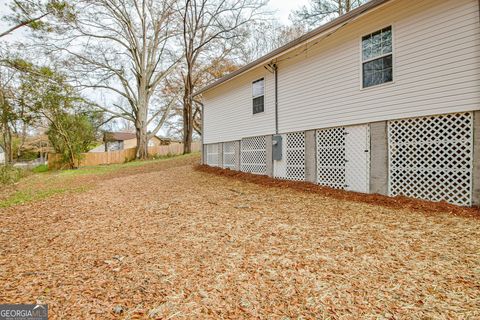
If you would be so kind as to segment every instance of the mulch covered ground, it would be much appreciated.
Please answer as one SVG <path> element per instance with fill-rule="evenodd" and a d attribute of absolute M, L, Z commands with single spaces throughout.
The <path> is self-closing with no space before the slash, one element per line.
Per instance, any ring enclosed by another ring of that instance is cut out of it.
<path fill-rule="evenodd" d="M 38 202 L 0 210 L 0 303 L 33 303 L 40 301 L 49 304 L 51 319 L 321 319 L 475 319 L 480 317 L 480 219 L 475 218 L 475 212 L 459 213 L 448 206 L 430 210 L 409 205 L 396 205 L 348 197 L 317 189 L 313 192 L 291 185 L 253 181 L 240 177 L 229 177 L 193 169 L 192 165 L 165 165 L 153 170 L 106 176 L 85 192 L 60 195 Z"/>

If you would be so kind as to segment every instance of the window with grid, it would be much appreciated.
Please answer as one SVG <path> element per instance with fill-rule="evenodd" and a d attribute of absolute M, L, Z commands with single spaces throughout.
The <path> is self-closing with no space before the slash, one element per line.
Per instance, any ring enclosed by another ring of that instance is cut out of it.
<path fill-rule="evenodd" d="M 253 114 L 264 112 L 264 78 L 257 80 L 252 83 L 253 108 Z"/>
<path fill-rule="evenodd" d="M 393 81 L 393 61 L 392 38 L 392 26 L 377 31 L 362 38 L 362 61 L 363 87 L 365 88 Z"/>

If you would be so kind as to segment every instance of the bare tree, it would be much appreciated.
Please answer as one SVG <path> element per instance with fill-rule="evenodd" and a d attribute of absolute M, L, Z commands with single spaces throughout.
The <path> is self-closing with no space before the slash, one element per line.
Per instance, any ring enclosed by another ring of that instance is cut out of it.
<path fill-rule="evenodd" d="M 178 12 L 181 18 L 183 25 L 182 43 L 184 60 L 182 72 L 183 88 L 183 131 L 184 153 L 190 153 L 193 133 L 195 129 L 195 119 L 192 94 L 205 78 L 204 73 L 205 67 L 212 61 L 217 61 L 227 56 L 247 35 L 247 28 L 249 23 L 264 16 L 263 8 L 267 2 L 263 0 L 186 0 L 179 4 Z"/>
<path fill-rule="evenodd" d="M 233 58 L 226 58 L 227 52 L 223 51 L 223 54 L 218 58 L 207 61 L 201 61 L 197 67 L 198 71 L 195 78 L 195 87 L 201 87 L 216 79 L 217 79 L 238 69 L 240 65 L 233 60 Z M 172 112 L 168 119 L 167 119 L 165 127 L 168 129 L 166 133 L 168 136 L 183 141 L 184 130 L 183 129 L 183 109 L 184 105 L 182 99 L 179 99 L 172 108 Z M 165 92 L 174 95 L 179 92 L 184 92 L 184 70 L 180 69 L 174 73 L 174 77 L 170 78 L 165 88 Z M 193 139 L 202 135 L 201 102 L 196 99 L 192 99 Z"/>
<path fill-rule="evenodd" d="M 301 26 L 291 25 L 284 25 L 277 23 L 279 22 L 274 20 L 272 21 L 261 21 L 253 24 L 248 30 L 248 37 L 247 41 L 243 41 L 240 46 L 236 49 L 236 56 L 241 64 L 246 64 L 276 49 L 301 36 L 305 33 L 305 29 Z"/>
<path fill-rule="evenodd" d="M 327 20 L 333 18 L 340 16 L 367 2 L 369 0 L 310 0 L 310 4 L 307 6 L 302 6 L 299 10 L 294 10 L 290 16 L 290 19 L 297 25 L 302 25 L 307 27 L 308 29 L 319 26 Z"/>
<path fill-rule="evenodd" d="M 134 123 L 137 139 L 137 158 L 146 158 L 148 154 L 147 143 L 161 128 L 169 114 L 171 106 L 177 97 L 168 97 L 162 94 L 161 85 L 175 68 L 181 59 L 176 56 L 171 43 L 172 39 L 176 36 L 174 22 L 174 0 L 77 0 L 73 3 L 76 9 L 74 19 L 58 21 L 58 29 L 63 31 L 54 37 L 49 35 L 41 41 L 48 43 L 46 47 L 50 53 L 57 53 L 56 57 L 64 60 L 77 87 L 87 91 L 100 92 L 105 95 L 109 105 L 99 104 L 96 106 L 111 114 L 110 119 L 122 118 Z"/>
<path fill-rule="evenodd" d="M 2 68 L 0 74 L 0 131 L 1 135 L 0 140 L 0 145 L 5 153 L 5 163 L 9 164 L 13 162 L 13 150 L 12 141 L 15 121 L 17 120 L 17 113 L 16 113 L 13 101 L 14 97 L 14 92 L 12 84 L 14 77 L 13 73 L 8 69 Z"/>
<path fill-rule="evenodd" d="M 108 131 L 116 131 L 134 133 L 136 129 L 135 128 L 134 123 L 123 118 L 119 118 L 108 122 L 105 127 Z"/>

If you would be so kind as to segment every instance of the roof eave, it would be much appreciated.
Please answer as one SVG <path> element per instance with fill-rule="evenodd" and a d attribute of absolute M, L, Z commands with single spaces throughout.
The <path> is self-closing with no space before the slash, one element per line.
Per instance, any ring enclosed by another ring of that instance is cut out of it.
<path fill-rule="evenodd" d="M 257 59 L 233 72 L 198 90 L 191 96 L 196 96 L 203 93 L 248 71 L 264 64 L 290 51 L 294 50 L 305 42 L 314 38 L 320 36 L 336 27 L 337 27 L 370 11 L 392 0 L 373 0 L 361 6 L 327 23 L 286 44 Z"/>

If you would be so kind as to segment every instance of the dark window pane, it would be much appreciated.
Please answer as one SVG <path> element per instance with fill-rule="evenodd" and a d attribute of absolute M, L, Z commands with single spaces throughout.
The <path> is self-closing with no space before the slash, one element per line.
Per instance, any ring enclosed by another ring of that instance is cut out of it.
<path fill-rule="evenodd" d="M 373 71 L 377 72 L 382 70 L 383 68 L 383 59 L 376 59 L 378 60 L 374 60 L 372 61 L 373 67 Z"/>
<path fill-rule="evenodd" d="M 383 42 L 387 42 L 391 40 L 391 30 L 384 30 L 382 33 L 382 40 Z"/>
<path fill-rule="evenodd" d="M 362 41 L 362 50 L 363 60 L 366 60 L 371 58 L 372 56 L 372 44 L 371 37 L 368 37 Z"/>
<path fill-rule="evenodd" d="M 389 82 L 393 81 L 393 69 L 391 68 L 387 68 L 389 69 L 385 69 L 383 73 L 383 82 Z"/>
<path fill-rule="evenodd" d="M 381 71 L 375 71 L 373 74 L 373 80 L 372 80 L 374 84 L 378 84 L 383 83 L 383 75 Z"/>
<path fill-rule="evenodd" d="M 377 31 L 371 34 L 371 37 L 374 38 L 378 36 L 381 36 L 381 34 L 383 30 L 378 30 L 380 31 Z"/>
<path fill-rule="evenodd" d="M 367 46 L 363 48 L 362 52 L 363 60 L 367 60 L 371 58 L 371 47 L 369 46 Z"/>
<path fill-rule="evenodd" d="M 264 79 L 262 78 L 252 83 L 252 93 L 253 97 L 257 97 L 263 95 L 264 95 Z"/>
<path fill-rule="evenodd" d="M 393 81 L 392 54 L 387 56 L 367 62 L 363 64 L 363 87 L 368 87 L 384 83 Z"/>
<path fill-rule="evenodd" d="M 392 30 L 390 26 L 381 30 L 375 32 L 369 35 L 362 37 L 362 53 L 363 61 L 372 59 L 378 57 L 382 55 L 392 53 Z"/>
<path fill-rule="evenodd" d="M 264 96 L 260 96 L 260 97 L 253 98 L 253 114 L 260 113 L 264 111 Z"/>
<path fill-rule="evenodd" d="M 371 63 L 364 63 L 363 66 L 363 71 L 364 75 L 371 72 L 372 70 L 373 72 L 373 64 Z"/>
<path fill-rule="evenodd" d="M 382 54 L 382 40 L 381 33 L 376 33 L 372 38 L 372 54 L 371 58 L 377 57 L 378 56 Z"/>
<path fill-rule="evenodd" d="M 386 29 L 388 30 L 383 29 L 385 30 L 382 33 L 382 54 L 392 53 L 392 35 L 391 28 Z"/>
<path fill-rule="evenodd" d="M 383 58 L 383 68 L 385 68 L 383 69 L 392 68 L 392 55 L 390 55 Z"/>
<path fill-rule="evenodd" d="M 363 87 L 369 87 L 372 82 L 372 73 L 369 71 L 365 71 L 364 69 L 363 76 Z"/>

